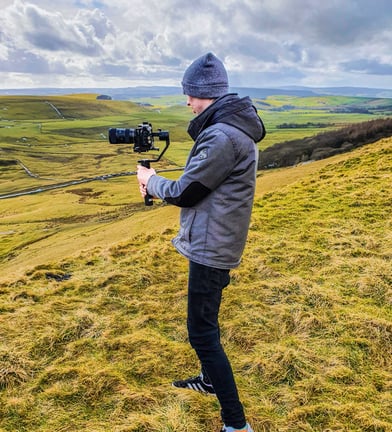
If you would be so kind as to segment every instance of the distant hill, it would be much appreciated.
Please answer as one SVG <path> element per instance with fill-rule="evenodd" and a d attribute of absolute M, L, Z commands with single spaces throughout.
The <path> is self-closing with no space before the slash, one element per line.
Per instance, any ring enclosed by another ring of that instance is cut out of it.
<path fill-rule="evenodd" d="M 109 95 L 115 100 L 127 100 L 131 98 L 150 97 L 158 97 L 162 96 L 182 94 L 182 88 L 174 86 L 136 86 L 138 87 L 114 88 L 39 88 L 17 89 L 0 89 L 0 95 L 59 95 L 81 93 L 92 93 Z M 289 95 L 303 97 L 309 96 L 328 95 L 365 97 L 386 98 L 392 98 L 392 89 L 382 89 L 355 87 L 320 87 L 316 88 L 296 86 L 286 86 L 288 87 L 274 88 L 234 87 L 229 90 L 238 93 L 242 96 L 247 95 L 253 98 L 265 98 L 272 95 Z"/>
<path fill-rule="evenodd" d="M 321 95 L 351 96 L 352 97 L 364 97 L 387 98 L 392 98 L 392 89 L 373 88 L 355 87 L 321 87 L 313 88 L 297 86 L 288 86 L 281 89 L 281 90 L 298 91 L 310 91 L 316 94 Z"/>
<path fill-rule="evenodd" d="M 392 119 L 388 118 L 384 119 L 378 119 L 350 125 L 340 129 L 317 134 L 310 137 L 297 139 L 275 144 L 260 152 L 259 157 L 259 169 L 277 168 L 291 166 L 304 162 L 318 160 L 330 157 L 334 155 L 344 153 L 367 144 L 378 141 L 383 138 L 388 138 L 392 136 Z"/>

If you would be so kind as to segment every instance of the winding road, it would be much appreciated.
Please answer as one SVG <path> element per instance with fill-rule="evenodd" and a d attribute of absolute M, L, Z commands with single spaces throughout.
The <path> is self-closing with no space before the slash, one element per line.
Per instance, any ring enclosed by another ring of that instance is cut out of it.
<path fill-rule="evenodd" d="M 50 185 L 42 186 L 32 189 L 26 189 L 10 193 L 0 194 L 0 199 L 6 199 L 35 194 L 45 192 L 56 189 L 66 188 L 67 187 L 95 181 L 105 181 L 114 178 L 125 176 L 132 176 L 138 173 L 135 171 L 131 171 L 127 172 L 101 175 L 95 177 L 72 180 L 66 182 L 58 183 Z M 181 171 L 185 168 L 181 167 L 183 168 L 179 168 L 160 170 L 155 171 L 158 173 L 163 172 L 168 172 Z M 25 168 L 26 172 L 30 175 L 30 171 Z M 39 179 L 39 176 L 33 175 L 31 176 Z"/>

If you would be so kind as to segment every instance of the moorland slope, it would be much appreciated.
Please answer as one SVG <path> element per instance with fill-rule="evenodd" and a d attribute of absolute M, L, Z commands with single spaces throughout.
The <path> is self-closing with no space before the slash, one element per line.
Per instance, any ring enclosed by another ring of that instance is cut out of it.
<path fill-rule="evenodd" d="M 242 265 L 232 273 L 232 284 L 225 293 L 222 311 L 222 337 L 235 368 L 242 397 L 255 431 L 392 431 L 392 379 L 391 358 L 392 354 L 391 193 L 392 141 L 387 139 L 317 165 L 285 169 L 260 175 L 248 243 Z M 83 243 L 83 232 L 59 233 L 57 244 L 69 234 L 75 244 L 73 254 L 67 249 L 58 255 L 55 242 L 41 243 L 46 262 L 31 267 L 18 277 L 2 273 L 0 292 L 0 428 L 5 431 L 166 431 L 219 430 L 218 403 L 213 399 L 171 389 L 170 382 L 173 377 L 196 373 L 195 358 L 186 341 L 185 318 L 186 290 L 186 262 L 171 248 L 170 239 L 177 229 L 172 208 L 158 205 L 149 211 L 140 207 L 119 221 L 115 218 L 104 226 L 108 242 L 102 241 L 99 227 L 86 235 L 98 238 L 95 245 Z M 76 190 L 69 195 L 86 201 L 95 199 L 91 193 Z"/>
<path fill-rule="evenodd" d="M 170 388 L 171 379 L 198 373 L 195 356 L 188 346 L 185 321 L 187 264 L 169 244 L 178 227 L 178 209 L 156 202 L 152 209 L 143 207 L 134 176 L 128 176 L 29 195 L 0 201 L 0 430 L 8 432 L 86 432 L 189 432 L 220 429 L 217 400 Z M 241 395 L 255 432 L 338 432 L 392 432 L 392 243 L 391 230 L 392 138 L 388 138 L 332 158 L 290 168 L 259 172 L 250 233 L 242 265 L 232 273 L 232 283 L 224 293 L 222 309 L 222 338 L 235 368 Z M 96 101 L 94 96 L 72 96 L 49 99 L 33 98 L 23 107 L 18 99 L 3 101 L 0 123 L 0 193 L 81 177 L 133 170 L 139 158 L 124 147 L 108 146 L 105 135 L 109 126 L 134 126 L 145 119 L 173 132 L 170 151 L 159 169 L 176 168 L 182 165 L 191 144 L 184 136 L 189 114 L 183 106 L 171 106 L 148 109 L 129 102 Z M 284 122 L 331 122 L 330 128 L 347 121 L 363 121 L 367 114 L 337 114 L 297 107 L 305 101 L 295 100 L 296 109 L 266 112 L 270 142 L 307 135 L 311 130 L 287 130 L 276 127 Z M 278 108 L 288 103 L 286 97 L 267 101 Z M 36 177 L 30 177 L 16 160 L 20 161 Z M 179 175 L 176 171 L 166 173 L 173 178 Z"/>

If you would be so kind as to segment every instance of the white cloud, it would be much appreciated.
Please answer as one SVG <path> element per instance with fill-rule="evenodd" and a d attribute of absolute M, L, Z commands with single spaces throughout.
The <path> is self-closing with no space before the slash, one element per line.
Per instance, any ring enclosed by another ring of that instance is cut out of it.
<path fill-rule="evenodd" d="M 110 85 L 157 84 L 161 83 L 179 85 L 185 67 L 195 58 L 208 51 L 213 51 L 225 62 L 233 85 L 263 86 L 298 85 L 360 85 L 392 87 L 392 55 L 390 49 L 392 41 L 392 3 L 388 0 L 332 0 L 321 3 L 317 0 L 203 0 L 196 2 L 181 0 L 58 0 L 54 12 L 52 0 L 1 0 L 3 8 L 0 18 L 0 77 L 3 88 L 31 81 L 33 85 L 82 86 Z"/>

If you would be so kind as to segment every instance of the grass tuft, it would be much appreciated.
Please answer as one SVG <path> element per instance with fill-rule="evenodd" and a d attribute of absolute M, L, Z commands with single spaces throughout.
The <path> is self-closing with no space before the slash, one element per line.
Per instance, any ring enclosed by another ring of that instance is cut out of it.
<path fill-rule="evenodd" d="M 0 350 L 0 389 L 11 389 L 19 385 L 24 383 L 30 379 L 32 375 L 33 362 L 26 358 L 21 354 L 15 352 Z"/>

